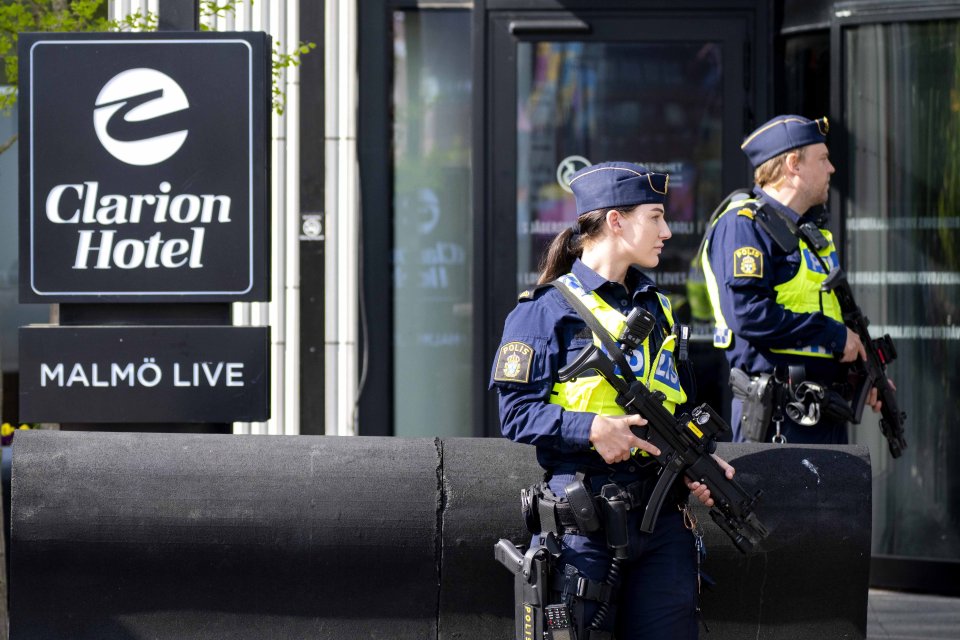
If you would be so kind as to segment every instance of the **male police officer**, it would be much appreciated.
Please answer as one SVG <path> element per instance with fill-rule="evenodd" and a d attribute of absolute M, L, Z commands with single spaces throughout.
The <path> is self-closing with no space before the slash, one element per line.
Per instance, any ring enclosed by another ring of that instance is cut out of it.
<path fill-rule="evenodd" d="M 812 120 L 797 115 L 780 115 L 750 133 L 741 146 L 755 169 L 753 193 L 736 195 L 709 227 L 701 259 L 715 318 L 714 346 L 726 350 L 734 393 L 730 420 L 736 441 L 751 440 L 838 444 L 847 443 L 847 408 L 838 394 L 847 378 L 848 364 L 866 355 L 858 335 L 844 325 L 836 295 L 820 288 L 830 269 L 839 264 L 831 233 L 824 229 L 830 177 L 834 170 L 826 144 L 827 118 Z M 804 403 L 804 391 L 820 391 L 827 400 L 821 408 L 814 393 L 806 398 L 814 404 Z M 867 401 L 877 410 L 875 390 Z M 790 415 L 783 410 L 792 401 L 795 411 Z"/>

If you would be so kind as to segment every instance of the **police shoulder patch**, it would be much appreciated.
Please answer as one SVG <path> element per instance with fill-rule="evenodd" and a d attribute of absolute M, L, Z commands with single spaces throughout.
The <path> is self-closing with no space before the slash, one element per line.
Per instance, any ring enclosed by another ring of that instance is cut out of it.
<path fill-rule="evenodd" d="M 734 277 L 748 277 L 763 278 L 763 254 L 757 249 L 753 247 L 745 246 L 734 250 Z"/>
<path fill-rule="evenodd" d="M 754 210 L 748 207 L 743 207 L 737 211 L 737 215 L 747 217 L 752 220 L 755 214 Z"/>
<path fill-rule="evenodd" d="M 532 347 L 522 342 L 516 341 L 504 344 L 500 347 L 495 368 L 494 381 L 503 382 L 515 382 L 524 383 L 528 382 L 533 359 L 534 351 Z"/>

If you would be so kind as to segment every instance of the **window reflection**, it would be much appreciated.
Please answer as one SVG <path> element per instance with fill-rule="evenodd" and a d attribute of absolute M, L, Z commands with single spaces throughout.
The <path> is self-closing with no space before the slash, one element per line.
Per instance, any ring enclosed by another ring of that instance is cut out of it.
<path fill-rule="evenodd" d="M 895 340 L 899 359 L 890 366 L 890 375 L 898 384 L 898 401 L 909 417 L 905 426 L 909 447 L 900 460 L 890 461 L 872 413 L 853 432 L 854 440 L 871 446 L 874 475 L 874 554 L 953 559 L 960 557 L 960 476 L 953 471 L 960 449 L 960 435 L 955 424 L 960 411 L 960 367 L 960 199 L 960 22 L 940 22 L 861 26 L 845 31 L 845 121 L 849 128 L 849 188 L 846 197 L 846 259 L 858 300 L 872 323 L 872 334 L 889 333 Z"/>
<path fill-rule="evenodd" d="M 470 199 L 470 109 L 471 103 L 470 12 L 452 10 L 395 11 L 394 16 L 394 164 L 393 266 L 395 435 L 403 436 L 469 436 L 470 432 L 471 394 L 471 343 L 473 323 L 471 303 L 472 223 Z"/>
<path fill-rule="evenodd" d="M 610 160 L 632 161 L 671 175 L 666 214 L 674 236 L 655 275 L 659 284 L 675 292 L 683 292 L 690 261 L 698 246 L 706 218 L 721 198 L 722 64 L 720 43 L 704 42 L 638 43 L 598 42 L 521 42 L 518 46 L 518 211 L 518 291 L 535 283 L 540 255 L 553 236 L 576 219 L 574 201 L 565 183 L 566 177 L 584 165 Z M 678 297 L 673 305 L 682 318 L 686 313 L 684 300 Z"/>

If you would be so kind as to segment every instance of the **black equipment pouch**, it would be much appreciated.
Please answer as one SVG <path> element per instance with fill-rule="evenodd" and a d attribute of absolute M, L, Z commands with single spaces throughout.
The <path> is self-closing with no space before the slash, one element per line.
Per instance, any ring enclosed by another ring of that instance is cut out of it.
<path fill-rule="evenodd" d="M 600 517 L 592 495 L 585 485 L 583 473 L 576 473 L 576 479 L 565 487 L 567 500 L 571 508 L 578 527 L 583 534 L 590 534 L 598 531 L 601 527 Z"/>
<path fill-rule="evenodd" d="M 773 398 L 775 381 L 771 375 L 765 373 L 758 376 L 752 377 L 742 370 L 737 368 L 731 368 L 730 375 L 730 382 L 734 395 L 742 400 L 743 406 L 740 424 L 741 433 L 746 440 L 754 442 L 762 442 L 773 414 Z"/>
<path fill-rule="evenodd" d="M 541 524 L 539 510 L 539 497 L 538 484 L 531 487 L 521 489 L 521 511 L 526 527 L 530 533 L 540 533 L 541 529 Z"/>
<path fill-rule="evenodd" d="M 627 514 L 628 506 L 621 496 L 622 489 L 616 484 L 607 484 L 602 487 L 601 491 L 602 505 L 604 516 L 604 528 L 606 535 L 606 540 L 608 548 L 616 559 L 626 559 L 628 555 L 629 538 L 627 520 Z"/>
<path fill-rule="evenodd" d="M 674 327 L 673 331 L 677 339 L 677 343 L 676 358 L 677 362 L 684 362 L 688 360 L 689 355 L 688 355 L 690 332 L 690 327 L 689 325 L 677 323 Z"/>
<path fill-rule="evenodd" d="M 827 389 L 821 402 L 821 418 L 827 420 L 834 422 L 852 422 L 854 418 L 854 413 L 848 401 L 839 393 L 832 389 Z"/>
<path fill-rule="evenodd" d="M 560 536 L 569 533 L 582 534 L 581 524 L 576 517 L 572 504 L 566 499 L 562 499 L 553 494 L 546 482 L 536 484 L 521 491 L 521 506 L 525 522 L 529 531 L 534 534 L 545 534 L 550 533 Z M 598 521 L 597 528 L 601 525 Z"/>
<path fill-rule="evenodd" d="M 537 496 L 536 506 L 537 507 L 539 530 L 531 533 L 546 533 L 551 532 L 560 535 L 564 533 L 563 528 L 558 516 L 557 509 L 558 501 L 548 499 L 541 494 Z"/>
<path fill-rule="evenodd" d="M 818 252 L 829 247 L 829 242 L 818 227 L 812 222 L 807 221 L 800 225 L 798 230 L 800 235 L 808 245 L 812 247 Z"/>

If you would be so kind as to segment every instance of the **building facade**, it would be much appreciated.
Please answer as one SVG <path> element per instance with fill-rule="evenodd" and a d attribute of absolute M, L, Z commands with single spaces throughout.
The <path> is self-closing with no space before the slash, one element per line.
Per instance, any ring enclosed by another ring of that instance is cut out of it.
<path fill-rule="evenodd" d="M 657 276 L 682 320 L 692 323 L 701 402 L 728 405 L 723 357 L 706 341 L 711 329 L 685 291 L 691 263 L 708 217 L 726 193 L 750 183 L 749 167 L 738 146 L 744 134 L 777 112 L 830 117 L 830 149 L 838 169 L 831 194 L 832 228 L 855 291 L 876 335 L 890 333 L 900 355 L 890 370 L 906 413 L 909 448 L 900 460 L 891 460 L 872 414 L 850 432 L 853 441 L 870 447 L 874 477 L 874 583 L 955 593 L 960 571 L 960 481 L 949 465 L 960 444 L 952 419 L 960 407 L 960 195 L 960 2 L 943 0 L 830 2 L 737 0 L 655 2 L 618 0 L 318 1 L 239 3 L 236 14 L 209 24 L 219 30 L 266 30 L 282 52 L 305 40 L 319 46 L 278 78 L 288 106 L 273 119 L 272 302 L 234 304 L 234 323 L 272 326 L 272 419 L 266 423 L 234 425 L 237 433 L 390 435 L 403 437 L 498 436 L 496 405 L 485 384 L 504 318 L 519 292 L 534 282 L 539 252 L 551 236 L 571 222 L 572 202 L 562 177 L 586 164 L 615 158 L 639 162 L 671 173 L 669 216 L 674 235 Z M 16 325 L 44 321 L 50 310 L 16 304 L 16 269 L 2 281 L 4 421 L 15 421 Z M 3 256 L 15 256 L 15 216 L 3 215 Z M 156 2 L 112 1 L 113 15 L 156 10 Z M 2 154 L 0 179 L 9 180 L 14 154 Z"/>

